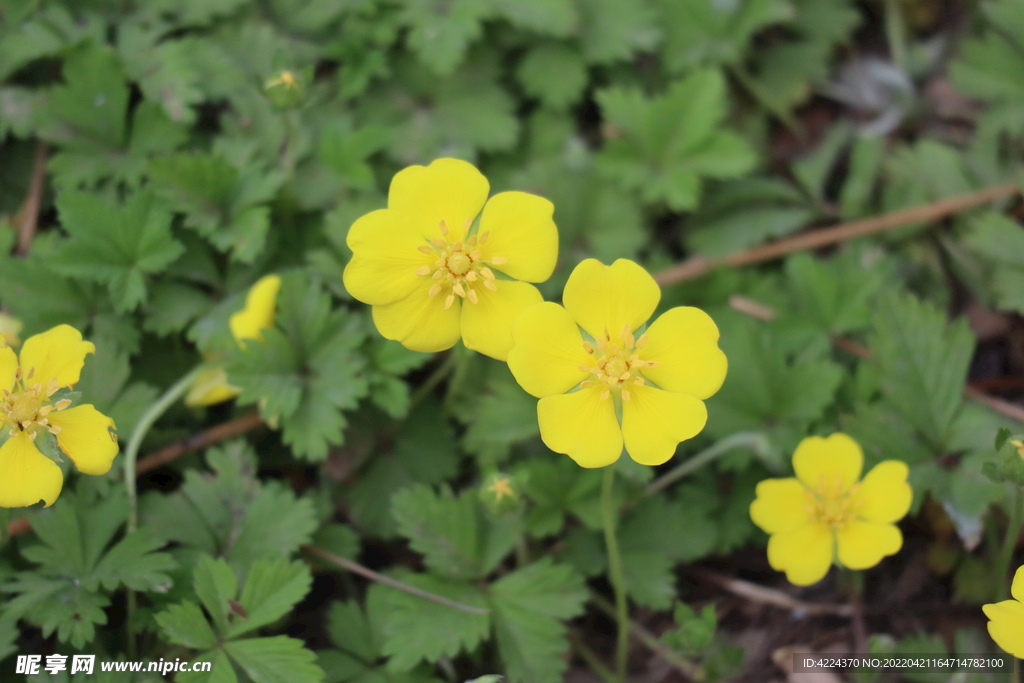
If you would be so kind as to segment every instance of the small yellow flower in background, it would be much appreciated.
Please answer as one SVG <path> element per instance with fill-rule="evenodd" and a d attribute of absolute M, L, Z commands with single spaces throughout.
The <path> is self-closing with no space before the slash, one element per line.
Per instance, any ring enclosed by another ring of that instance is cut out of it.
<path fill-rule="evenodd" d="M 79 331 L 69 325 L 60 325 L 26 340 L 18 357 L 9 346 L 0 347 L 0 440 L 6 439 L 0 447 L 0 507 L 13 508 L 33 505 L 43 500 L 48 507 L 56 500 L 62 488 L 63 475 L 60 467 L 40 452 L 35 442 L 46 431 L 55 436 L 58 445 L 82 473 L 97 475 L 108 473 L 118 448 L 113 421 L 90 405 L 71 406 L 71 399 L 52 399 L 61 389 L 71 387 L 79 381 L 86 355 L 95 351 L 93 343 L 83 340 Z"/>
<path fill-rule="evenodd" d="M 673 455 L 679 442 L 696 436 L 703 428 L 708 417 L 703 401 L 719 390 L 727 372 L 727 359 L 717 345 L 719 331 L 709 316 L 695 307 L 676 307 L 664 313 L 638 338 L 633 334 L 648 321 L 660 299 L 660 289 L 652 277 L 638 264 L 621 258 L 609 267 L 589 258 L 576 267 L 565 286 L 562 306 L 548 302 L 532 306 L 521 314 L 513 328 L 514 345 L 508 355 L 508 365 L 521 387 L 539 399 L 538 415 L 541 438 L 552 451 L 567 454 L 583 467 L 596 468 L 616 462 L 624 448 L 635 461 L 648 465 L 660 465 Z M 579 328 L 586 332 L 592 341 L 585 341 Z M 621 407 L 621 426 L 617 415 Z"/>
<path fill-rule="evenodd" d="M 268 275 L 256 282 L 249 290 L 244 309 L 235 313 L 229 318 L 229 324 L 233 337 L 240 346 L 244 347 L 244 339 L 260 339 L 263 330 L 273 326 L 277 297 L 281 284 L 280 276 Z M 229 400 L 238 395 L 239 389 L 229 384 L 225 369 L 221 366 L 214 366 L 198 377 L 185 398 L 186 405 L 194 407 L 209 406 Z"/>
<path fill-rule="evenodd" d="M 0 313 L 0 345 L 17 346 L 20 342 L 19 335 L 23 326 L 21 321 L 13 317 Z"/>
<path fill-rule="evenodd" d="M 1024 659 L 1024 566 L 1020 566 L 1016 571 L 1011 587 L 1011 594 L 1014 599 L 992 604 L 983 605 L 982 609 L 984 613 L 990 620 L 987 626 L 989 634 L 1000 648 L 1019 659 Z"/>
<path fill-rule="evenodd" d="M 908 468 L 903 461 L 890 460 L 879 463 L 859 482 L 864 456 L 859 445 L 845 433 L 835 433 L 828 437 L 808 437 L 799 444 L 793 456 L 794 478 L 764 480 L 756 487 L 756 498 L 750 506 L 750 516 L 754 523 L 770 535 L 767 551 L 769 563 L 774 569 L 785 572 L 790 583 L 801 586 L 816 583 L 826 575 L 834 559 L 850 569 L 864 569 L 875 566 L 883 557 L 897 553 L 902 545 L 902 535 L 895 523 L 908 513 L 913 492 L 907 482 Z"/>
<path fill-rule="evenodd" d="M 433 352 L 448 349 L 462 339 L 467 347 L 503 361 L 512 345 L 511 326 L 519 312 L 544 299 L 533 284 L 549 279 L 557 260 L 558 240 L 551 202 L 536 195 L 512 191 L 488 197 L 489 182 L 473 165 L 456 159 L 437 159 L 429 166 L 410 166 L 394 176 L 389 191 L 388 208 L 365 214 L 352 225 L 346 240 L 354 255 L 344 271 L 344 283 L 351 296 L 371 306 L 375 324 L 382 335 L 416 351 Z M 479 230 L 471 230 L 476 215 L 480 214 Z M 498 273 L 511 279 L 499 279 Z"/>

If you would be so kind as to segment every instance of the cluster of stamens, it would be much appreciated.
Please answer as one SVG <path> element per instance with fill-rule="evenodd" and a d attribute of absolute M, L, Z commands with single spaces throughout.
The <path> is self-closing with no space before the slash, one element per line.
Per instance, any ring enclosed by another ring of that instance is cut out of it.
<path fill-rule="evenodd" d="M 13 437 L 23 432 L 34 442 L 40 428 L 44 428 L 54 435 L 61 433 L 61 428 L 50 424 L 47 416 L 52 412 L 66 409 L 72 402 L 66 398 L 51 404 L 50 399 L 60 388 L 56 377 L 50 379 L 46 386 L 41 383 L 30 383 L 34 374 L 34 368 L 29 368 L 26 372 L 19 366 L 15 373 L 15 385 L 12 391 L 3 390 L 0 399 L 0 422 L 10 425 L 9 435 Z"/>
<path fill-rule="evenodd" d="M 447 290 L 444 308 L 448 309 L 453 305 L 456 296 L 467 299 L 474 304 L 478 303 L 478 296 L 473 287 L 479 284 L 492 291 L 496 291 L 495 275 L 488 265 L 499 266 L 508 261 L 502 257 L 494 257 L 486 261 L 483 260 L 480 248 L 488 239 L 490 232 L 485 232 L 478 236 L 474 235 L 465 240 L 449 241 L 450 231 L 443 219 L 438 225 L 442 238 L 432 238 L 429 245 L 423 245 L 418 248 L 422 253 L 439 256 L 433 266 L 427 265 L 422 266 L 415 271 L 417 275 L 424 276 L 430 275 L 435 282 L 427 293 L 431 300 Z M 471 220 L 467 220 L 463 232 L 467 232 L 471 224 Z"/>
<path fill-rule="evenodd" d="M 805 507 L 805 511 L 814 522 L 824 525 L 834 530 L 841 528 L 856 517 L 863 502 L 858 494 L 861 484 L 855 484 L 848 490 L 844 492 L 842 478 L 838 474 L 830 481 L 826 475 L 822 474 L 820 482 L 815 491 L 804 490 L 808 503 Z"/>
<path fill-rule="evenodd" d="M 591 373 L 593 378 L 582 382 L 583 389 L 604 384 L 600 397 L 603 401 L 609 398 L 613 389 L 620 389 L 623 401 L 629 401 L 631 397 L 628 385 L 642 386 L 646 382 L 639 372 L 645 368 L 653 368 L 658 364 L 654 361 L 641 360 L 637 352 L 644 347 L 647 341 L 646 333 L 635 340 L 628 324 L 623 326 L 617 341 L 613 341 L 607 329 L 604 330 L 604 335 L 596 340 L 597 348 L 589 342 L 583 342 L 584 350 L 590 355 L 595 357 L 594 365 L 580 365 L 578 370 Z"/>

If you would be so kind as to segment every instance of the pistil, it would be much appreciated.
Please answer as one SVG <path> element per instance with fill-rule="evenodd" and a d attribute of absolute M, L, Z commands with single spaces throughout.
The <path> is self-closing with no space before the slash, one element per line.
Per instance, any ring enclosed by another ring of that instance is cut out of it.
<path fill-rule="evenodd" d="M 629 385 L 642 386 L 646 382 L 640 373 L 642 369 L 655 367 L 657 362 L 641 360 L 637 352 L 646 344 L 647 339 L 645 334 L 635 340 L 628 325 L 624 325 L 615 342 L 606 328 L 603 336 L 596 340 L 597 348 L 589 342 L 584 342 L 583 347 L 587 354 L 595 358 L 593 365 L 580 365 L 579 370 L 591 373 L 591 377 L 580 385 L 585 388 L 604 385 L 600 396 L 601 400 L 607 400 L 613 390 L 620 391 L 623 401 L 631 400 Z"/>
<path fill-rule="evenodd" d="M 444 308 L 448 310 L 454 303 L 456 296 L 467 299 L 475 305 L 480 300 L 475 288 L 478 284 L 491 291 L 497 291 L 495 275 L 487 265 L 499 266 L 507 262 L 503 257 L 494 257 L 486 261 L 482 257 L 481 248 L 488 238 L 489 232 L 471 236 L 467 239 L 451 241 L 451 233 L 443 219 L 438 226 L 442 237 L 430 239 L 430 245 L 419 246 L 418 250 L 425 254 L 439 256 L 433 265 L 423 265 L 415 271 L 417 275 L 431 277 L 435 282 L 428 291 L 428 296 L 432 299 L 438 297 L 443 291 L 447 291 Z M 472 220 L 467 220 L 463 232 L 467 232 Z"/>

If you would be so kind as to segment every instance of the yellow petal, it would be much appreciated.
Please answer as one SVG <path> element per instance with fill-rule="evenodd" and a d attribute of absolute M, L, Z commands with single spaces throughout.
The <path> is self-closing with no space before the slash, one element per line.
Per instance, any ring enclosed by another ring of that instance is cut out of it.
<path fill-rule="evenodd" d="M 277 295 L 280 289 L 281 281 L 278 275 L 267 275 L 256 282 L 250 289 L 247 295 L 244 309 L 233 314 L 229 320 L 230 328 L 235 339 L 240 342 L 247 339 L 260 339 L 262 330 L 273 326 Z"/>
<path fill-rule="evenodd" d="M 538 419 L 542 440 L 553 451 L 568 455 L 581 466 L 587 468 L 603 467 L 617 461 L 622 451 L 622 434 L 615 415 L 614 404 L 611 398 L 600 400 L 601 389 L 596 387 L 571 393 L 545 397 L 538 402 Z"/>
<path fill-rule="evenodd" d="M 485 204 L 480 223 L 479 234 L 488 233 L 487 241 L 479 248 L 486 262 L 495 257 L 507 258 L 507 263 L 493 266 L 511 277 L 520 280 L 530 282 L 544 282 L 550 277 L 555 267 L 558 253 L 558 232 L 552 217 L 555 206 L 547 199 L 528 193 L 511 191 L 496 194 Z"/>
<path fill-rule="evenodd" d="M 810 521 L 806 508 L 808 504 L 806 488 L 795 478 L 762 480 L 756 487 L 756 499 L 750 504 L 750 515 L 753 522 L 768 534 L 784 533 L 806 524 Z"/>
<path fill-rule="evenodd" d="M 20 353 L 20 364 L 27 373 L 29 368 L 34 368 L 34 374 L 29 384 L 40 383 L 45 387 L 52 378 L 56 378 L 59 386 L 64 387 L 72 386 L 79 381 L 81 369 L 84 365 L 86 355 L 95 351 L 94 343 L 83 341 L 80 331 L 68 325 L 59 325 L 45 332 L 33 336 L 24 343 Z"/>
<path fill-rule="evenodd" d="M 229 400 L 238 395 L 239 389 L 229 384 L 226 372 L 223 367 L 213 367 L 202 373 L 196 380 L 184 400 L 185 404 L 191 407 L 209 406 Z"/>
<path fill-rule="evenodd" d="M 592 258 L 581 262 L 573 271 L 568 280 L 563 293 L 563 303 L 574 320 L 595 339 L 609 332 L 614 336 L 627 324 L 632 332 L 646 322 L 654 311 L 660 299 L 660 289 L 652 277 L 639 264 L 623 259 L 616 260 L 611 266 L 607 266 Z"/>
<path fill-rule="evenodd" d="M 988 624 L 988 633 L 1000 648 L 1018 658 L 1024 659 L 1024 604 L 1013 600 L 1006 600 L 998 603 L 983 605 L 982 609 L 984 613 L 990 620 Z"/>
<path fill-rule="evenodd" d="M 910 509 L 912 494 L 911 486 L 906 482 L 909 471 L 904 461 L 890 460 L 879 463 L 867 473 L 860 485 L 859 491 L 856 497 L 862 503 L 857 512 L 859 516 L 866 520 L 874 522 L 893 523 L 904 517 Z"/>
<path fill-rule="evenodd" d="M 507 357 L 509 367 L 519 384 L 529 393 L 539 398 L 564 393 L 586 379 L 589 373 L 579 370 L 579 366 L 592 366 L 595 361 L 594 357 L 586 353 L 578 327 L 563 307 L 551 302 L 545 302 L 525 309 L 513 323 L 512 332 L 514 343 Z"/>
<path fill-rule="evenodd" d="M 859 478 L 863 463 L 863 456 L 860 446 L 851 438 L 845 434 L 837 432 L 826 438 L 814 436 L 805 438 L 797 447 L 793 457 L 793 466 L 797 477 L 811 490 L 821 491 L 820 486 L 834 486 L 837 482 L 841 485 L 836 493 L 847 491 Z"/>
<path fill-rule="evenodd" d="M 836 531 L 838 559 L 843 565 L 852 569 L 864 569 L 875 566 L 883 557 L 897 553 L 902 545 L 902 534 L 894 524 L 852 520 Z"/>
<path fill-rule="evenodd" d="M 429 239 L 439 237 L 438 226 L 441 220 L 445 221 L 452 240 L 462 239 L 465 235 L 467 225 L 478 215 L 486 200 L 489 190 L 489 182 L 472 164 L 458 159 L 444 158 L 436 160 L 426 167 L 416 165 L 405 168 L 394 176 L 389 189 L 388 208 L 412 217 L 422 237 Z"/>
<path fill-rule="evenodd" d="M 727 357 L 718 347 L 719 330 L 712 320 L 703 310 L 691 307 L 676 307 L 659 316 L 646 332 L 646 345 L 638 352 L 641 359 L 655 361 L 658 365 L 643 370 L 643 374 L 660 387 L 669 391 L 689 394 L 701 399 L 706 399 L 718 391 L 725 379 L 727 368 Z"/>
<path fill-rule="evenodd" d="M 543 298 L 537 288 L 524 282 L 508 281 L 498 281 L 494 292 L 482 287 L 476 287 L 478 302 L 464 301 L 462 306 L 461 321 L 461 331 L 463 340 L 466 347 L 501 361 L 505 361 L 513 342 L 511 331 L 513 323 L 526 308 L 542 302 Z"/>
<path fill-rule="evenodd" d="M 404 299 L 386 305 L 372 306 L 373 319 L 381 335 L 386 338 L 398 341 L 411 350 L 425 352 L 435 352 L 450 348 L 460 339 L 460 300 L 457 296 L 451 308 L 444 309 L 446 293 L 442 293 L 433 299 L 429 298 L 428 293 L 433 281 L 425 279 L 423 283 Z"/>
<path fill-rule="evenodd" d="M 1015 599 L 1024 603 L 1024 566 L 1020 566 L 1016 571 L 1011 586 L 1011 594 Z"/>
<path fill-rule="evenodd" d="M 112 419 L 102 414 L 91 405 L 82 405 L 62 411 L 54 411 L 48 416 L 51 423 L 62 430 L 57 436 L 58 444 L 63 452 L 69 456 L 79 470 L 85 474 L 100 475 L 107 473 L 118 450 L 116 434 L 111 431 L 115 426 Z"/>
<path fill-rule="evenodd" d="M 14 378 L 18 364 L 18 360 L 16 355 L 10 347 L 0 345 L 0 390 L 10 391 L 13 387 L 15 382 Z"/>
<path fill-rule="evenodd" d="M 383 305 L 402 299 L 423 282 L 424 276 L 417 275 L 415 271 L 424 265 L 433 265 L 438 256 L 420 252 L 418 248 L 427 244 L 422 234 L 422 227 L 414 218 L 393 210 L 383 209 L 368 213 L 354 222 L 347 235 L 347 243 L 354 255 L 343 271 L 343 282 L 347 291 L 356 299 L 369 305 Z"/>
<path fill-rule="evenodd" d="M 702 430 L 707 420 L 707 412 L 703 402 L 689 395 L 665 391 L 648 385 L 640 386 L 626 384 L 631 399 L 622 401 L 622 431 L 626 449 L 633 460 L 645 465 L 660 465 L 672 457 L 679 442 L 692 438 Z"/>
<path fill-rule="evenodd" d="M 0 507 L 11 508 L 32 506 L 42 499 L 47 507 L 55 502 L 62 488 L 63 477 L 60 467 L 40 453 L 32 441 L 23 432 L 10 438 L 0 447 Z"/>
<path fill-rule="evenodd" d="M 770 537 L 767 549 L 767 554 L 770 566 L 778 571 L 785 571 L 788 580 L 794 585 L 805 586 L 818 582 L 827 574 L 833 560 L 834 540 L 831 532 L 824 525 L 809 523 L 786 532 L 775 534 Z"/>

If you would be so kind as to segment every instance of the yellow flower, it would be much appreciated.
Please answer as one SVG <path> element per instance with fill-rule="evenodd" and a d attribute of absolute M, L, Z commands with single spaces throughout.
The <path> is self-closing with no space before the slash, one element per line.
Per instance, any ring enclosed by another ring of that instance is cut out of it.
<path fill-rule="evenodd" d="M 635 262 L 619 259 L 611 267 L 589 258 L 578 265 L 570 276 L 563 293 L 564 307 L 548 302 L 532 306 L 520 315 L 513 328 L 514 345 L 508 355 L 508 365 L 521 387 L 539 399 L 538 414 L 541 437 L 551 450 L 568 455 L 583 467 L 603 467 L 616 461 L 624 448 L 635 461 L 649 465 L 660 465 L 673 455 L 679 442 L 693 437 L 703 429 L 707 416 L 703 400 L 714 394 L 725 380 L 727 359 L 717 345 L 719 331 L 709 316 L 694 307 L 676 307 L 663 314 L 637 339 L 633 334 L 650 318 L 660 299 L 660 289 L 652 277 Z M 585 342 L 579 327 L 589 336 Z"/>
<path fill-rule="evenodd" d="M 101 475 L 109 471 L 118 448 L 113 421 L 90 405 L 71 407 L 72 401 L 66 398 L 52 400 L 56 392 L 78 383 L 86 355 L 95 351 L 94 344 L 83 340 L 79 331 L 67 325 L 60 325 L 28 339 L 21 348 L 20 359 L 10 347 L 0 347 L 0 439 L 7 438 L 0 447 L 0 507 L 21 507 L 33 505 L 42 500 L 50 507 L 62 490 L 63 476 L 59 466 L 40 452 L 34 441 L 46 431 L 55 436 L 58 446 L 84 474 Z"/>
<path fill-rule="evenodd" d="M 1011 594 L 1014 599 L 992 604 L 983 605 L 982 609 L 984 613 L 990 620 L 987 627 L 990 635 L 999 647 L 1019 659 L 1024 659 L 1024 566 L 1020 566 L 1016 571 L 1011 587 Z"/>
<path fill-rule="evenodd" d="M 249 290 L 244 309 L 235 313 L 229 318 L 229 325 L 233 336 L 238 344 L 243 347 L 245 339 L 260 339 L 262 330 L 273 326 L 277 297 L 281 283 L 280 277 L 276 275 L 268 275 L 256 282 Z M 196 407 L 213 405 L 234 398 L 240 391 L 230 384 L 224 367 L 215 364 L 197 378 L 185 399 L 186 405 Z"/>
<path fill-rule="evenodd" d="M 22 322 L 16 318 L 0 313 L 0 345 L 16 346 L 20 343 L 19 335 L 22 329 Z"/>
<path fill-rule="evenodd" d="M 908 467 L 902 461 L 892 460 L 879 463 L 859 482 L 864 460 L 860 446 L 847 434 L 835 433 L 828 437 L 808 437 L 799 444 L 792 458 L 796 478 L 770 479 L 759 482 L 750 510 L 752 521 L 770 535 L 767 551 L 769 563 L 774 569 L 785 572 L 790 583 L 801 586 L 814 584 L 826 575 L 835 558 L 850 569 L 864 569 L 874 566 L 885 556 L 895 554 L 902 547 L 902 535 L 895 523 L 908 513 L 912 497 L 911 487 L 907 482 Z"/>
<path fill-rule="evenodd" d="M 557 260 L 558 240 L 551 201 L 523 192 L 502 192 L 488 199 L 489 183 L 472 164 L 454 159 L 437 159 L 428 167 L 412 166 L 396 174 L 389 189 L 388 208 L 365 214 L 352 225 L 346 240 L 354 255 L 344 271 L 344 284 L 353 298 L 373 306 L 373 320 L 382 335 L 416 351 L 431 352 L 452 348 L 461 337 L 467 347 L 503 361 L 512 345 L 510 330 L 517 315 L 527 307 L 544 299 L 532 284 L 549 279 Z M 472 224 L 480 213 L 479 230 L 473 231 Z M 496 271 L 510 279 L 498 279 Z"/>

